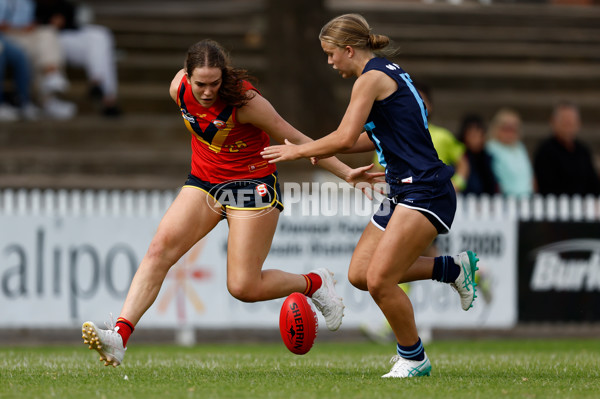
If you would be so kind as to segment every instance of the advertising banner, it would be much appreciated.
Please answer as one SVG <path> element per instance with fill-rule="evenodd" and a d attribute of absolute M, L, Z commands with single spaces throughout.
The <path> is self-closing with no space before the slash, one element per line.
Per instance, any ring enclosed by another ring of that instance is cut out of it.
<path fill-rule="evenodd" d="M 79 326 L 85 319 L 100 323 L 109 318 L 109 312 L 118 317 L 132 278 L 158 226 L 162 212 L 141 212 L 123 215 L 106 212 L 101 215 L 95 212 L 64 213 L 56 215 L 24 213 L 0 216 L 0 327 Z M 424 326 L 454 328 L 511 327 L 516 319 L 516 225 L 514 221 L 482 220 L 476 221 L 456 220 L 451 234 L 440 236 L 436 243 L 438 252 L 452 255 L 467 249 L 477 251 L 491 294 L 485 297 L 480 294 L 473 309 L 465 312 L 461 309 L 458 294 L 447 285 L 429 280 L 410 284 L 408 294 L 413 302 L 417 323 Z M 367 292 L 360 291 L 348 283 L 347 272 L 353 250 L 376 205 L 367 201 L 360 210 L 355 210 L 353 201 L 343 209 L 330 209 L 317 199 L 312 204 L 303 196 L 295 203 L 289 201 L 281 215 L 271 250 L 263 269 L 276 268 L 295 273 L 306 273 L 315 268 L 326 267 L 336 274 L 338 292 L 343 296 L 346 307 L 343 328 L 355 328 L 364 323 L 383 323 L 383 315 Z M 200 328 L 276 328 L 283 299 L 256 303 L 242 303 L 231 296 L 226 289 L 228 224 L 224 221 L 183 256 L 169 272 L 155 302 L 140 322 L 140 326 L 171 327 L 176 324 Z"/>
<path fill-rule="evenodd" d="M 78 324 L 86 317 L 92 317 L 98 312 L 98 317 L 108 315 L 107 311 L 118 313 L 132 278 L 157 226 L 157 220 L 142 218 L 101 217 L 85 216 L 64 216 L 60 217 L 19 215 L 21 216 L 0 216 L 0 296 L 0 326 L 21 327 L 46 325 L 51 326 L 61 326 L 69 323 Z"/>
<path fill-rule="evenodd" d="M 477 273 L 481 278 L 477 280 L 477 298 L 472 309 L 466 312 L 462 310 L 456 292 L 447 285 L 430 281 L 423 281 L 412 283 L 409 293 L 414 309 L 417 323 L 426 326 L 450 328 L 512 328 L 517 321 L 516 264 L 516 250 L 517 238 L 515 220 L 460 220 L 455 221 L 449 234 L 437 236 L 436 244 L 438 253 L 452 255 L 467 250 L 475 251 L 480 259 L 478 265 L 480 269 Z"/>
<path fill-rule="evenodd" d="M 527 322 L 573 322 L 578 321 L 596 322 L 600 320 L 600 224 L 583 222 L 520 222 L 519 227 L 519 286 L 518 290 L 519 300 L 519 320 Z"/>

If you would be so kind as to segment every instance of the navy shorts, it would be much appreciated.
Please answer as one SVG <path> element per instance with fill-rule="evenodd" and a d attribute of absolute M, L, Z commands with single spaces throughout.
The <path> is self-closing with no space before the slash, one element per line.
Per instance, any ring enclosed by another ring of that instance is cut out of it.
<path fill-rule="evenodd" d="M 456 194 L 452 183 L 449 181 L 440 185 L 435 185 L 404 184 L 402 187 L 395 191 L 400 193 L 385 199 L 373 216 L 371 220 L 380 230 L 385 230 L 395 208 L 398 205 L 419 211 L 434 225 L 439 234 L 449 233 L 456 211 Z"/>
<path fill-rule="evenodd" d="M 207 193 L 221 208 L 224 216 L 227 209 L 252 210 L 262 210 L 270 208 L 275 208 L 282 211 L 283 207 L 277 172 L 260 178 L 233 180 L 221 183 L 212 183 L 204 181 L 191 174 L 189 176 L 183 187 L 193 187 L 201 190 Z"/>

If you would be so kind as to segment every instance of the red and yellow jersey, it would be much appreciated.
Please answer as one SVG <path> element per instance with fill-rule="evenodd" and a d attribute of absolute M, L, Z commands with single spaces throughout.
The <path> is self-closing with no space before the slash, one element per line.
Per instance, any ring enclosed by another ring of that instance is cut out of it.
<path fill-rule="evenodd" d="M 191 173 L 198 178 L 211 183 L 219 183 L 230 180 L 263 177 L 275 172 L 276 168 L 274 164 L 270 164 L 260 156 L 260 152 L 270 144 L 269 136 L 263 131 L 250 124 L 240 124 L 236 119 L 236 108 L 223 102 L 219 99 L 208 109 L 198 103 L 194 96 L 190 85 L 184 75 L 181 81 L 178 91 L 177 102 L 181 110 L 185 125 L 192 134 L 192 154 Z M 245 89 L 258 91 L 248 82 L 244 82 Z"/>

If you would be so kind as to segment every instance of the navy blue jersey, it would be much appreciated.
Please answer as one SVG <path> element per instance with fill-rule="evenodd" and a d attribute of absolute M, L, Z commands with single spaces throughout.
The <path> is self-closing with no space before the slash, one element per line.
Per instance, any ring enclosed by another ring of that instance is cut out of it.
<path fill-rule="evenodd" d="M 363 74 L 371 70 L 381 71 L 396 81 L 398 88 L 393 94 L 383 100 L 374 102 L 365 127 L 369 137 L 375 145 L 379 160 L 386 171 L 386 179 L 392 190 L 391 195 L 406 184 L 442 184 L 447 182 L 454 173 L 453 168 L 445 164 L 440 160 L 432 142 L 428 128 L 426 107 L 408 74 L 396 64 L 384 58 L 372 58 L 363 69 Z"/>

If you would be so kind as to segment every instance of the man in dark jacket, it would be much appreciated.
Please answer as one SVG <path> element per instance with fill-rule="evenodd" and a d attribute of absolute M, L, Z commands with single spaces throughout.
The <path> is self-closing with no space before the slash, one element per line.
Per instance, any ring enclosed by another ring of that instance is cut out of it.
<path fill-rule="evenodd" d="M 575 104 L 568 102 L 561 102 L 554 107 L 551 120 L 552 136 L 544 140 L 540 145 L 535 155 L 534 167 L 538 185 L 539 194 L 577 194 L 584 195 L 589 194 L 600 195 L 600 182 L 593 163 L 591 152 L 585 144 L 576 138 L 581 126 L 580 116 L 578 108 Z"/>

